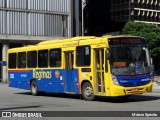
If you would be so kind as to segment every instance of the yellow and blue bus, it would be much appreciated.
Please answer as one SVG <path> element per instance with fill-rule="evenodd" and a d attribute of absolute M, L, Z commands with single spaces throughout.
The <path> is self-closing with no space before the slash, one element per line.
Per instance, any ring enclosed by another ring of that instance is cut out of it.
<path fill-rule="evenodd" d="M 93 100 L 97 96 L 109 96 L 122 98 L 126 98 L 131 95 L 136 94 L 140 94 L 152 91 L 152 74 L 150 58 L 147 42 L 144 38 L 136 36 L 105 36 L 101 37 L 88 36 L 84 37 L 76 37 L 57 40 L 53 40 L 45 41 L 39 43 L 35 45 L 23 47 L 8 49 L 8 73 L 9 87 L 11 87 L 23 89 L 30 90 L 33 95 L 37 95 L 42 92 L 60 93 L 73 94 L 77 94 L 81 95 L 86 100 Z"/>

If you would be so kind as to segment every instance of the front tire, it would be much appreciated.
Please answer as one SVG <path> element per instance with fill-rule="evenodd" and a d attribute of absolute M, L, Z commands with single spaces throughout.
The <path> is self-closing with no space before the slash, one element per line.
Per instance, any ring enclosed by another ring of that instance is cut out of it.
<path fill-rule="evenodd" d="M 31 82 L 30 89 L 31 87 L 31 94 L 35 96 L 39 95 L 37 82 L 34 80 Z"/>
<path fill-rule="evenodd" d="M 92 85 L 88 82 L 87 82 L 83 84 L 82 87 L 82 96 L 84 100 L 90 101 L 94 100 L 95 97 Z"/>

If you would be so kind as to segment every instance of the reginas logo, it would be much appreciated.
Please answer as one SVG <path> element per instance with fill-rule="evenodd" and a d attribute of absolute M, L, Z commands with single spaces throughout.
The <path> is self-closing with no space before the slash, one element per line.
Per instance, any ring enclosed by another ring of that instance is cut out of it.
<path fill-rule="evenodd" d="M 38 78 L 36 79 L 41 80 L 43 78 L 48 78 L 46 79 L 52 78 L 52 72 L 50 71 L 42 71 L 44 70 L 40 71 L 33 70 L 33 78 Z"/>

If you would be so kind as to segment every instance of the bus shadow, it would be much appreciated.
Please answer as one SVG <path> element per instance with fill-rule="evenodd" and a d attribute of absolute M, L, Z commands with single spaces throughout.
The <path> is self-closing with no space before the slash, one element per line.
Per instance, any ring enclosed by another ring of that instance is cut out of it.
<path fill-rule="evenodd" d="M 159 100 L 160 98 L 160 97 L 156 96 L 146 95 L 148 94 L 145 94 L 141 95 L 133 95 L 131 96 L 127 99 L 119 99 L 115 97 L 96 97 L 94 101 L 105 102 L 116 103 L 120 103 L 135 102 L 139 102 L 150 101 Z M 82 101 L 82 97 L 79 95 L 73 95 L 61 93 L 43 93 L 38 96 L 47 97 L 53 97 L 60 98 L 75 99 L 81 99 Z M 31 93 L 29 92 L 22 92 L 20 93 L 16 93 L 14 94 L 27 95 L 31 95 Z"/>
<path fill-rule="evenodd" d="M 41 93 L 37 96 L 48 97 L 62 98 L 75 99 L 81 99 L 81 96 L 80 95 L 76 95 L 61 93 Z M 31 95 L 32 96 L 31 92 L 22 92 L 20 93 L 16 93 L 14 94 L 27 95 Z"/>
<path fill-rule="evenodd" d="M 144 95 L 133 95 L 131 96 L 127 99 L 121 99 L 114 97 L 98 97 L 97 96 L 96 101 L 106 102 L 117 103 L 121 103 L 136 102 L 141 102 L 150 101 L 159 100 L 160 98 L 160 97 L 156 96 Z"/>

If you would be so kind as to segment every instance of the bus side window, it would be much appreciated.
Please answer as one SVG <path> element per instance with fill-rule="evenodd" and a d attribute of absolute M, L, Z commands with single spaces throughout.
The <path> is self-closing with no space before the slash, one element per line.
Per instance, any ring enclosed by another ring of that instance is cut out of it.
<path fill-rule="evenodd" d="M 91 51 L 90 46 L 78 46 L 76 49 L 76 62 L 77 66 L 89 66 L 90 64 L 91 57 L 90 52 Z"/>
<path fill-rule="evenodd" d="M 51 49 L 50 52 L 50 57 L 49 55 L 50 63 L 50 67 L 60 67 L 61 65 L 61 49 Z"/>
<path fill-rule="evenodd" d="M 48 67 L 48 50 L 39 50 L 38 53 L 38 67 L 42 68 L 47 67 Z"/>
<path fill-rule="evenodd" d="M 17 54 L 15 53 L 9 53 L 9 59 L 8 57 L 9 66 L 8 67 L 12 69 L 12 68 L 16 68 Z"/>
<path fill-rule="evenodd" d="M 36 68 L 37 66 L 37 51 L 28 51 L 27 54 L 27 67 L 30 68 Z"/>
<path fill-rule="evenodd" d="M 26 68 L 26 52 L 19 52 L 18 55 L 18 68 Z"/>

